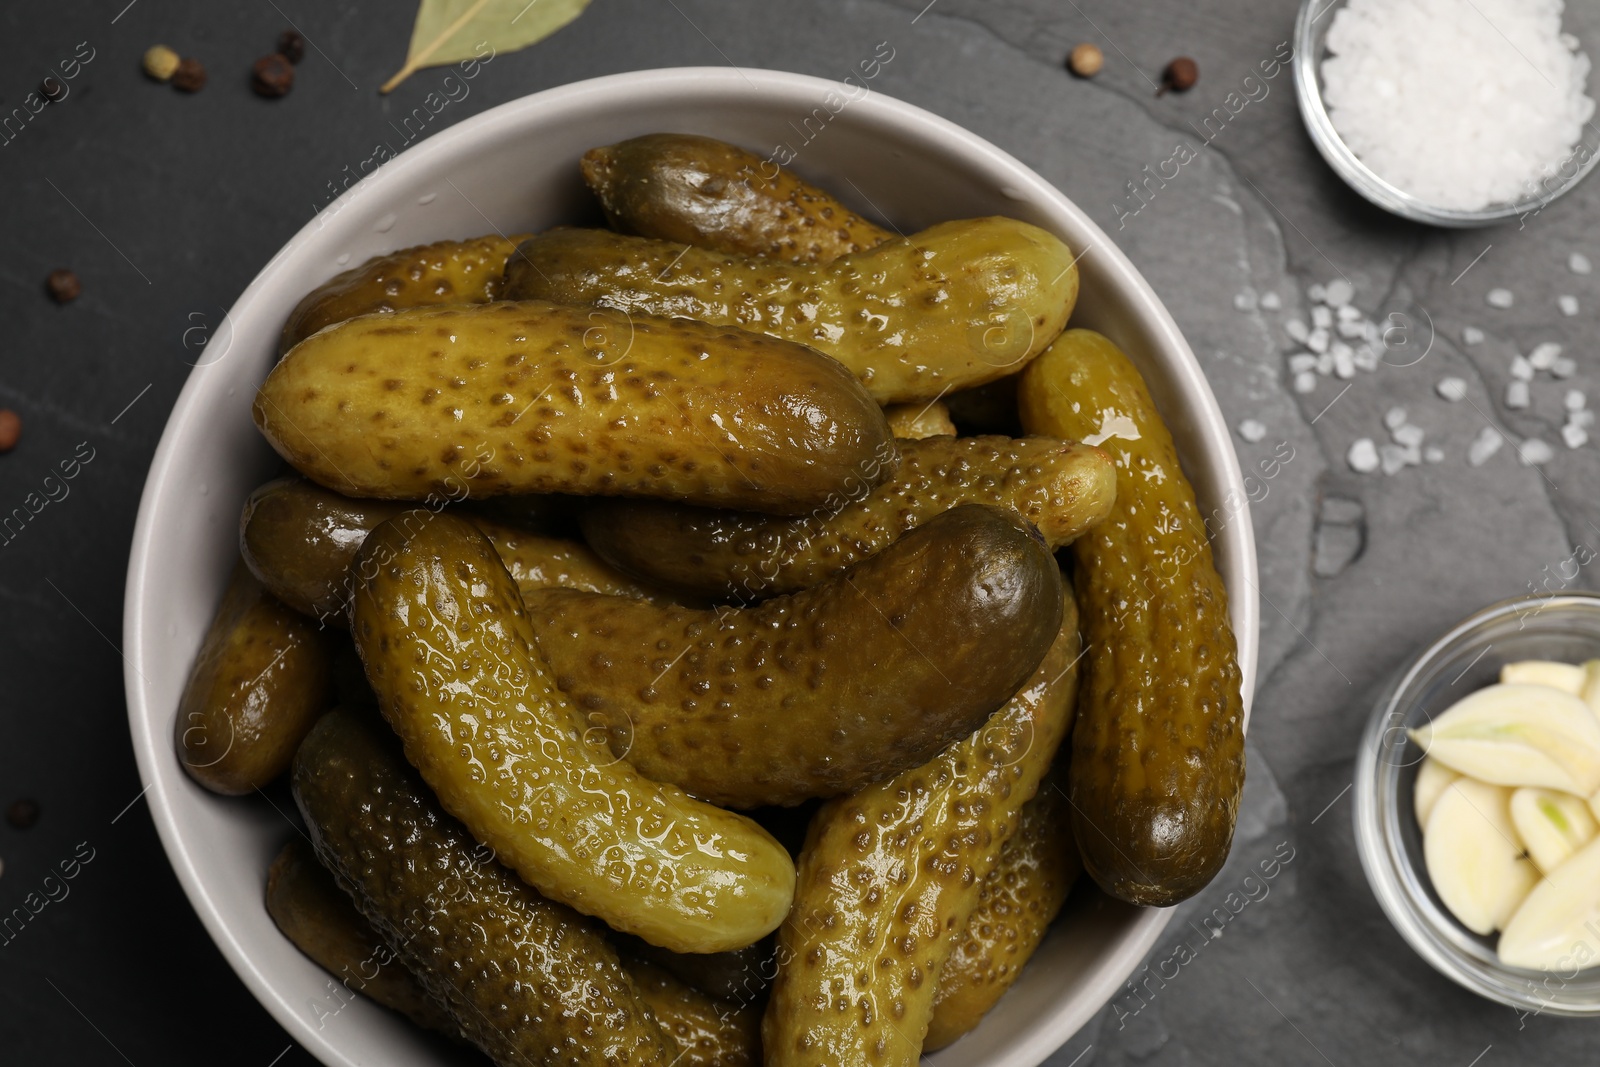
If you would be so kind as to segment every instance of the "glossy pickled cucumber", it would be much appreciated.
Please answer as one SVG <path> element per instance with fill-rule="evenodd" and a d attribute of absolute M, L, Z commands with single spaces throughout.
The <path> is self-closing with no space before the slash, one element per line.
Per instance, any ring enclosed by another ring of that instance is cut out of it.
<path fill-rule="evenodd" d="M 1054 558 L 1037 535 L 1000 509 L 964 505 L 933 518 L 880 553 L 812 589 L 743 609 L 696 610 L 566 590 L 536 590 L 526 597 L 528 618 L 557 684 L 619 757 L 653 780 L 671 783 L 716 804 L 747 808 L 838 795 L 920 764 L 980 725 L 1028 679 L 1057 635 L 1062 583 Z"/>
<path fill-rule="evenodd" d="M 279 355 L 326 326 L 365 314 L 391 313 L 404 308 L 443 304 L 485 303 L 497 299 L 502 284 L 505 263 L 525 235 L 510 237 L 490 235 L 467 240 L 449 240 L 404 249 L 368 260 L 361 265 L 341 273 L 306 295 L 291 313 L 280 336 Z"/>
<path fill-rule="evenodd" d="M 584 178 L 599 200 L 613 228 L 626 233 L 728 252 L 800 262 L 825 262 L 879 245 L 894 235 L 857 215 L 829 194 L 755 154 L 710 137 L 657 132 L 586 152 L 581 164 Z"/>
<path fill-rule="evenodd" d="M 1002 848 L 999 859 L 980 889 L 979 902 L 954 950 L 940 970 L 931 1023 L 923 1045 L 924 1053 L 945 1047 L 974 1028 L 1017 979 L 1057 916 L 1082 868 L 1071 830 L 1070 808 L 1058 764 L 1020 813 L 1016 830 Z"/>
<path fill-rule="evenodd" d="M 268 911 L 278 928 L 297 948 L 350 989 L 404 1015 L 423 1028 L 462 1040 L 460 1032 L 446 1011 L 432 999 L 340 889 L 332 874 L 322 867 L 309 844 L 298 837 L 287 843 L 269 869 L 265 900 Z"/>
<path fill-rule="evenodd" d="M 760 1014 L 753 1008 L 719 1002 L 685 983 L 668 971 L 634 959 L 625 963 L 642 999 L 651 1009 L 663 1031 L 678 1047 L 677 1067 L 760 1067 Z"/>
<path fill-rule="evenodd" d="M 990 217 L 949 222 L 825 264 L 791 264 L 595 230 L 555 229 L 524 241 L 507 267 L 507 295 L 514 299 L 538 298 L 574 305 L 600 305 L 633 314 L 678 316 L 755 331 L 810 346 L 841 360 L 879 403 L 923 402 L 1016 372 L 1062 331 L 1077 296 L 1078 275 L 1071 249 L 1050 233 L 1018 220 Z"/>
<path fill-rule="evenodd" d="M 1210 881 L 1228 855 L 1244 776 L 1244 709 L 1234 636 L 1229 621 L 1226 590 L 1218 574 L 1193 490 L 1181 469 L 1172 440 L 1136 368 L 1111 341 L 1089 330 L 1072 330 L 1024 372 L 1019 392 L 1021 416 L 1028 431 L 1094 439 L 1114 458 L 1120 476 L 1112 516 L 1074 543 L 1087 648 L 1084 695 L 1073 736 L 1070 774 L 1074 832 L 1087 871 L 1106 892 L 1136 905 L 1168 906 L 1191 896 Z"/>
<path fill-rule="evenodd" d="M 884 548 L 897 537 L 958 504 L 973 503 L 1012 509 L 1037 527 L 1052 549 L 1067 544 L 1111 513 L 1117 478 L 1108 456 L 1095 447 L 1047 438 L 939 438 L 899 442 L 901 462 L 893 477 L 875 488 L 859 485 L 832 510 L 794 519 L 702 509 L 661 502 L 592 502 L 582 519 L 586 538 L 604 559 L 626 572 L 690 594 L 745 601 L 762 596 L 808 588 Z"/>
<path fill-rule="evenodd" d="M 359 578 L 349 565 L 372 528 L 413 508 L 400 502 L 352 499 L 302 478 L 291 476 L 262 485 L 248 499 L 241 517 L 240 551 L 255 577 L 289 607 L 338 626 Z M 469 518 L 488 536 L 520 589 L 554 585 L 627 596 L 655 596 L 658 592 L 615 571 L 579 541 L 537 535 L 477 514 Z"/>
<path fill-rule="evenodd" d="M 775 939 L 770 937 L 740 949 L 708 954 L 686 954 L 670 952 L 636 938 L 619 936 L 617 940 L 623 955 L 645 961 L 676 976 L 679 980 L 716 1000 L 740 1007 L 756 1007 L 764 1003 L 766 990 L 775 973 L 774 951 Z"/>
<path fill-rule="evenodd" d="M 894 442 L 881 411 L 840 364 L 802 346 L 732 328 L 533 302 L 414 309 L 354 319 L 326 329 L 297 345 L 270 373 L 254 401 L 254 420 L 273 447 L 301 473 L 346 495 L 398 499 L 473 497 L 547 492 L 656 496 L 791 515 L 814 509 L 871 463 L 886 476 L 893 467 Z"/>
<path fill-rule="evenodd" d="M 954 436 L 957 432 L 948 409 L 942 402 L 934 401 L 926 404 L 913 404 L 891 405 L 885 409 L 885 414 L 895 438 L 918 440 L 938 436 Z"/>
<path fill-rule="evenodd" d="M 794 907 L 779 934 L 778 973 L 762 1024 L 766 1067 L 910 1067 L 917 1064 L 932 1013 L 940 973 L 979 903 L 981 889 L 1071 724 L 1081 644 L 1069 589 L 1059 633 L 1044 661 L 1022 689 L 988 723 L 923 766 L 826 804 L 813 821 L 801 862 Z"/>
<path fill-rule="evenodd" d="M 431 997 L 444 1006 L 461 1033 L 501 1067 L 532 1064 L 583 1067 L 668 1067 L 678 1052 L 661 1031 L 599 924 L 545 898 L 495 861 L 494 853 L 443 812 L 379 722 L 339 709 L 321 719 L 295 757 L 292 789 L 320 860 Z"/>
<path fill-rule="evenodd" d="M 351 606 L 352 632 L 385 717 L 405 744 L 407 757 L 437 794 L 443 807 L 543 894 L 675 952 L 714 952 L 750 944 L 777 927 L 789 909 L 794 866 L 784 849 L 754 822 L 640 777 L 632 768 L 579 738 L 578 713 L 558 691 L 535 647 L 519 593 L 489 542 L 470 522 L 454 516 L 417 510 L 381 525 L 367 538 L 354 566 L 373 577 L 360 585 Z"/>
<path fill-rule="evenodd" d="M 276 601 L 242 564 L 237 564 L 190 673 L 175 719 L 175 740 L 180 761 L 192 778 L 211 791 L 233 796 L 249 793 L 287 771 L 295 749 L 317 718 L 333 705 L 332 652 L 313 623 Z"/>

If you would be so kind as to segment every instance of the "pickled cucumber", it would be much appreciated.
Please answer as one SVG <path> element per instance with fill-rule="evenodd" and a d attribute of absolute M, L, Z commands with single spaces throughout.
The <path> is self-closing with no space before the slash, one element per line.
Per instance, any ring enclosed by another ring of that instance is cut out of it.
<path fill-rule="evenodd" d="M 280 335 L 279 355 L 324 327 L 364 314 L 389 313 L 405 308 L 442 304 L 484 303 L 497 299 L 503 280 L 504 265 L 519 243 L 529 235 L 508 238 L 493 234 L 468 240 L 449 240 L 404 249 L 369 260 L 334 277 L 306 295 L 292 311 Z"/>
<path fill-rule="evenodd" d="M 955 948 L 940 970 L 931 1023 L 923 1047 L 925 1053 L 945 1047 L 974 1028 L 1020 975 L 1059 912 L 1082 868 L 1071 830 L 1070 810 L 1058 761 L 1033 798 L 1021 809 L 1016 830 L 1006 842 L 995 867 L 984 881 L 977 906 Z"/>
<path fill-rule="evenodd" d="M 526 597 L 528 619 L 557 684 L 607 741 L 612 752 L 655 781 L 671 783 L 713 803 L 746 808 L 841 794 L 924 762 L 980 725 L 1026 681 L 1057 636 L 1062 582 L 1054 559 L 1037 534 L 1000 509 L 965 505 L 936 516 L 870 559 L 809 590 L 744 609 L 697 610 L 567 590 L 535 590 Z"/>
<path fill-rule="evenodd" d="M 296 747 L 317 718 L 333 704 L 332 652 L 313 624 L 274 599 L 242 564 L 237 564 L 192 669 L 175 718 L 175 739 L 181 764 L 193 779 L 213 792 L 234 795 L 250 793 L 287 770 Z"/>
<path fill-rule="evenodd" d="M 913 1067 L 919 1060 L 942 968 L 980 901 L 980 890 L 1070 726 L 1080 651 L 1076 614 L 1069 589 L 1057 640 L 1024 688 L 984 726 L 925 765 L 826 804 L 813 821 L 802 857 L 794 907 L 779 934 L 778 972 L 763 1022 L 766 1067 Z"/>
<path fill-rule="evenodd" d="M 342 709 L 323 717 L 295 755 L 293 793 L 321 861 L 432 998 L 444 1006 L 461 1033 L 500 1066 L 553 1063 L 591 1067 L 669 1067 L 678 1052 L 663 1034 L 599 924 L 546 899 L 499 864 L 492 853 L 443 812 L 381 725 Z"/>
<path fill-rule="evenodd" d="M 462 1040 L 461 1033 L 442 1006 L 433 1001 L 341 890 L 331 874 L 320 865 L 310 845 L 298 837 L 287 843 L 269 869 L 266 893 L 266 908 L 281 932 L 305 954 L 351 990 L 405 1015 L 421 1027 Z"/>
<path fill-rule="evenodd" d="M 760 1015 L 752 1008 L 720 1002 L 686 984 L 668 971 L 634 959 L 625 963 L 642 999 L 651 1009 L 663 1031 L 678 1047 L 677 1067 L 760 1067 Z"/>
<path fill-rule="evenodd" d="M 1108 456 L 1095 447 L 1046 438 L 940 438 L 899 442 L 901 465 L 892 478 L 875 488 L 859 485 L 832 510 L 797 519 L 782 519 L 647 501 L 592 502 L 582 518 L 585 537 L 599 554 L 621 570 L 688 594 L 744 600 L 807 588 L 887 546 L 897 537 L 954 506 L 971 502 L 1012 509 L 1037 527 L 1052 549 L 1068 543 L 1111 513 L 1117 478 Z"/>
<path fill-rule="evenodd" d="M 381 525 L 368 536 L 354 565 L 364 575 L 351 606 L 352 633 L 385 717 L 404 742 L 408 758 L 438 795 L 441 804 L 543 894 L 674 952 L 714 952 L 750 944 L 780 924 L 792 898 L 793 864 L 780 844 L 753 822 L 642 778 L 627 763 L 593 758 L 604 751 L 585 744 L 578 731 L 578 712 L 560 695 L 535 647 L 521 598 L 489 541 L 468 520 L 416 510 Z"/>
<path fill-rule="evenodd" d="M 894 443 L 882 411 L 838 363 L 800 345 L 735 329 L 534 302 L 411 309 L 339 323 L 299 343 L 270 373 L 254 401 L 254 420 L 271 445 L 302 474 L 345 495 L 398 499 L 473 497 L 547 492 L 655 496 L 792 515 L 812 510 L 854 478 L 879 481 L 893 469 Z"/>
<path fill-rule="evenodd" d="M 598 197 L 612 226 L 622 232 L 729 252 L 800 262 L 825 262 L 884 243 L 894 235 L 855 214 L 829 194 L 751 152 L 708 137 L 657 132 L 586 152 L 581 164 L 585 181 Z"/>
<path fill-rule="evenodd" d="M 1072 251 L 1051 233 L 1018 220 L 993 217 L 949 222 L 824 264 L 792 264 L 596 230 L 555 229 L 526 240 L 506 267 L 507 295 L 514 299 L 538 298 L 574 305 L 600 305 L 632 314 L 678 316 L 748 329 L 813 347 L 842 361 L 879 403 L 923 402 L 1018 371 L 1062 331 L 1077 296 L 1078 276 Z"/>
<path fill-rule="evenodd" d="M 351 499 L 300 477 L 289 477 L 270 482 L 257 489 L 247 501 L 241 519 L 240 550 L 253 575 L 286 605 L 316 618 L 343 626 L 343 614 L 358 579 L 349 565 L 372 528 L 412 508 L 402 502 Z M 477 514 L 470 519 L 488 536 L 520 589 L 554 585 L 629 596 L 655 597 L 658 592 L 611 569 L 582 542 L 534 534 Z"/>
<path fill-rule="evenodd" d="M 1109 518 L 1073 544 L 1088 653 L 1084 694 L 1072 741 L 1070 775 L 1074 833 L 1087 871 L 1105 891 L 1133 904 L 1167 907 L 1192 895 L 1209 882 L 1228 855 L 1244 776 L 1243 695 L 1225 589 L 1216 568 L 1192 488 L 1181 469 L 1172 439 L 1134 365 L 1110 340 L 1088 330 L 1071 330 L 1024 372 L 1019 391 L 1020 416 L 1029 432 L 1100 438 L 1118 467 L 1117 501 Z"/>
<path fill-rule="evenodd" d="M 891 405 L 885 409 L 885 414 L 895 438 L 919 440 L 937 436 L 954 436 L 957 432 L 948 409 L 942 402 L 935 401 L 925 404 L 913 404 Z"/>

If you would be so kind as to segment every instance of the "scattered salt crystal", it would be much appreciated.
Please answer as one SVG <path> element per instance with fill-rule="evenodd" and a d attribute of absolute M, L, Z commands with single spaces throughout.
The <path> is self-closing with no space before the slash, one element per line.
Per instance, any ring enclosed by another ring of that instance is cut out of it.
<path fill-rule="evenodd" d="M 1569 449 L 1576 449 L 1588 442 L 1588 433 L 1584 428 L 1573 423 L 1569 423 L 1560 430 L 1563 441 Z"/>
<path fill-rule="evenodd" d="M 1339 321 L 1352 321 L 1359 320 L 1363 317 L 1360 309 L 1350 304 L 1346 304 L 1337 307 L 1336 312 L 1336 316 Z"/>
<path fill-rule="evenodd" d="M 1534 364 L 1527 358 L 1521 355 L 1515 355 L 1510 365 L 1510 373 L 1512 378 L 1523 381 L 1530 381 L 1534 377 L 1535 371 Z"/>
<path fill-rule="evenodd" d="M 1467 385 L 1463 378 L 1451 376 L 1441 379 L 1436 386 L 1436 392 L 1442 398 L 1453 403 L 1464 399 L 1467 393 Z"/>
<path fill-rule="evenodd" d="M 1568 357 L 1560 357 L 1554 361 L 1550 370 L 1551 374 L 1558 379 L 1568 379 L 1576 372 L 1576 361 Z"/>
<path fill-rule="evenodd" d="M 1582 253 L 1574 252 L 1569 256 L 1568 265 L 1570 272 L 1577 275 L 1589 275 L 1592 271 L 1592 265 L 1590 259 Z"/>
<path fill-rule="evenodd" d="M 1576 316 L 1579 312 L 1579 303 L 1576 297 L 1571 295 L 1560 295 L 1557 301 L 1560 312 L 1565 316 L 1569 317 Z"/>
<path fill-rule="evenodd" d="M 1505 403 L 1508 408 L 1515 409 L 1527 409 L 1530 403 L 1529 383 L 1521 379 L 1514 379 L 1508 383 L 1505 395 Z"/>
<path fill-rule="evenodd" d="M 1424 439 L 1425 433 L 1421 427 L 1408 423 L 1394 429 L 1392 435 L 1396 443 L 1408 447 L 1419 447 Z"/>
<path fill-rule="evenodd" d="M 1307 394 L 1315 390 L 1317 379 L 1315 374 L 1308 371 L 1297 374 L 1294 380 L 1293 387 L 1296 393 Z"/>
<path fill-rule="evenodd" d="M 1332 307 L 1339 308 L 1349 304 L 1354 295 L 1353 285 L 1347 279 L 1339 278 L 1331 281 L 1325 286 L 1325 302 Z"/>
<path fill-rule="evenodd" d="M 1570 412 L 1586 409 L 1586 396 L 1581 390 L 1571 389 L 1565 393 L 1563 402 L 1566 410 Z"/>
<path fill-rule="evenodd" d="M 1503 438 L 1494 428 L 1485 426 L 1476 436 L 1469 447 L 1468 456 L 1468 462 L 1473 467 L 1479 467 L 1502 448 Z"/>
<path fill-rule="evenodd" d="M 1595 424 L 1596 416 L 1591 409 L 1585 409 L 1578 411 L 1568 412 L 1567 423 L 1587 429 Z"/>
<path fill-rule="evenodd" d="M 1542 177 L 1568 159 L 1595 107 L 1585 93 L 1589 67 L 1587 58 L 1562 42 L 1560 0 L 1351 0 L 1335 14 L 1325 38 L 1330 55 L 1320 66 L 1330 120 L 1346 144 L 1381 177 L 1427 204 L 1473 211 L 1528 195 Z"/>
<path fill-rule="evenodd" d="M 1333 313 L 1326 307 L 1319 306 L 1312 308 L 1311 314 L 1313 326 L 1325 330 L 1332 326 L 1334 320 Z"/>
<path fill-rule="evenodd" d="M 1241 312 L 1248 312 L 1254 310 L 1257 306 L 1257 296 L 1253 289 L 1248 288 L 1236 294 L 1233 299 L 1234 307 Z"/>
<path fill-rule="evenodd" d="M 1341 319 L 1336 326 L 1337 333 L 1342 337 L 1349 339 L 1356 339 L 1365 337 L 1366 333 L 1365 323 L 1358 320 Z"/>
<path fill-rule="evenodd" d="M 1553 458 L 1554 452 L 1549 444 L 1538 438 L 1531 438 L 1522 442 L 1518 449 L 1519 457 L 1524 465 L 1537 465 L 1545 463 Z"/>
<path fill-rule="evenodd" d="M 1355 349 L 1353 360 L 1356 367 L 1361 370 L 1369 372 L 1376 370 L 1380 361 L 1377 351 L 1368 345 L 1363 345 Z"/>
<path fill-rule="evenodd" d="M 1468 326 L 1463 328 L 1461 336 L 1463 343 L 1467 345 L 1476 345 L 1482 342 L 1485 336 L 1484 332 L 1480 329 L 1472 326 Z"/>
<path fill-rule="evenodd" d="M 1389 408 L 1383 417 L 1384 424 L 1390 431 L 1394 431 L 1405 425 L 1407 420 L 1407 412 L 1404 407 L 1394 406 Z"/>
<path fill-rule="evenodd" d="M 1353 357 L 1353 352 L 1347 345 L 1339 344 L 1331 354 L 1334 365 L 1334 373 L 1338 378 L 1347 380 L 1353 377 L 1356 370 Z"/>
<path fill-rule="evenodd" d="M 1393 475 L 1406 466 L 1410 457 L 1408 450 L 1401 446 L 1394 444 L 1385 444 L 1379 447 L 1379 454 L 1383 473 L 1387 475 Z"/>
<path fill-rule="evenodd" d="M 1296 318 L 1288 321 L 1285 325 L 1285 329 L 1290 338 L 1299 343 L 1305 343 L 1309 335 L 1309 329 L 1304 320 Z"/>
<path fill-rule="evenodd" d="M 1317 364 L 1317 357 L 1310 353 L 1297 353 L 1289 357 L 1288 366 L 1291 373 L 1298 374 L 1314 370 Z"/>
<path fill-rule="evenodd" d="M 1441 463 L 1444 458 L 1444 453 L 1441 448 L 1434 446 L 1429 446 L 1422 451 L 1423 458 L 1426 463 L 1433 464 Z"/>
<path fill-rule="evenodd" d="M 1377 447 L 1370 438 L 1360 438 L 1352 444 L 1347 454 L 1347 464 L 1358 473 L 1369 473 L 1377 469 L 1381 463 Z"/>
<path fill-rule="evenodd" d="M 1259 305 L 1262 309 L 1271 311 L 1280 309 L 1282 305 L 1280 295 L 1275 291 L 1269 291 L 1260 295 L 1259 301 Z"/>
<path fill-rule="evenodd" d="M 1545 342 L 1536 346 L 1528 355 L 1528 361 L 1535 370 L 1548 370 L 1562 353 L 1562 346 L 1555 342 Z"/>
<path fill-rule="evenodd" d="M 1316 369 L 1317 373 L 1325 377 L 1333 373 L 1335 369 L 1335 358 L 1332 353 L 1324 353 L 1318 357 Z"/>
<path fill-rule="evenodd" d="M 1238 431 L 1241 437 L 1247 442 L 1254 443 L 1261 441 L 1267 433 L 1265 425 L 1256 419 L 1245 419 L 1238 426 Z"/>
<path fill-rule="evenodd" d="M 1514 303 L 1514 295 L 1510 290 L 1503 288 L 1496 288 L 1489 291 L 1486 298 L 1488 304 L 1496 308 L 1505 309 L 1512 307 Z"/>
<path fill-rule="evenodd" d="M 1327 351 L 1330 339 L 1327 330 L 1319 328 L 1312 331 L 1306 341 L 1307 348 L 1319 354 Z"/>
<path fill-rule="evenodd" d="M 1318 283 L 1314 283 L 1307 288 L 1306 293 L 1309 300 L 1315 303 L 1322 303 L 1326 297 L 1326 291 L 1325 287 Z"/>

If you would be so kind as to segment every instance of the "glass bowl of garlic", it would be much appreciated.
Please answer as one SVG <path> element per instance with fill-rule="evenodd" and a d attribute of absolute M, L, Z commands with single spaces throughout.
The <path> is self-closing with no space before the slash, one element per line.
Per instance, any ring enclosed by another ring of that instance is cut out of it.
<path fill-rule="evenodd" d="M 1600 1017 L 1600 595 L 1568 593 L 1506 600 L 1478 611 L 1435 640 L 1405 666 L 1381 698 L 1360 742 L 1353 793 L 1356 842 L 1364 871 L 1382 908 L 1411 947 L 1445 976 L 1486 998 L 1537 1014 Z"/>

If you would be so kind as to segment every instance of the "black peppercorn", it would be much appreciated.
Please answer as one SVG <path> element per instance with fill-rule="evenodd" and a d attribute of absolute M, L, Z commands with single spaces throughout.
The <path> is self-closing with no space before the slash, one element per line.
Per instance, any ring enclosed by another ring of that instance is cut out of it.
<path fill-rule="evenodd" d="M 303 59 L 305 50 L 305 38 L 298 32 L 291 29 L 283 32 L 278 41 L 277 52 L 284 57 L 292 64 L 297 64 Z"/>
<path fill-rule="evenodd" d="M 198 92 L 205 86 L 207 79 L 206 70 L 198 60 L 191 58 L 182 58 L 170 80 L 174 88 L 186 93 Z"/>
<path fill-rule="evenodd" d="M 254 91 L 261 96 L 271 98 L 282 97 L 289 92 L 293 84 L 295 71 L 289 60 L 281 54 L 275 53 L 261 57 L 254 63 L 251 83 Z"/>
<path fill-rule="evenodd" d="M 1168 91 L 1186 92 L 1198 82 L 1198 66 L 1193 59 L 1186 57 L 1177 57 L 1170 62 L 1163 73 L 1163 84 L 1157 95 L 1161 95 Z"/>
<path fill-rule="evenodd" d="M 75 299 L 81 294 L 82 288 L 80 281 L 73 271 L 66 269 L 58 269 L 51 272 L 46 278 L 46 288 L 52 299 L 59 304 L 64 304 Z"/>
<path fill-rule="evenodd" d="M 67 96 L 68 90 L 65 84 L 59 79 L 53 76 L 47 76 L 41 81 L 38 92 L 44 99 L 50 102 L 58 102 Z"/>

